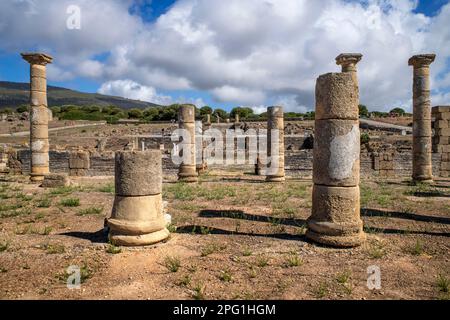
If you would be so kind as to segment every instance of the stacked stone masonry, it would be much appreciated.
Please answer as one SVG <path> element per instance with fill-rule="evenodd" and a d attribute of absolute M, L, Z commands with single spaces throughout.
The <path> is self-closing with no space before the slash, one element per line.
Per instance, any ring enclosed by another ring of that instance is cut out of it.
<path fill-rule="evenodd" d="M 306 236 L 312 240 L 327 245 L 341 247 L 351 247 L 361 245 L 365 238 L 363 231 L 363 224 L 360 218 L 360 191 L 359 187 L 360 171 L 360 139 L 358 105 L 359 101 L 359 92 L 355 77 L 351 72 L 325 74 L 319 77 L 316 86 L 316 110 L 313 173 L 313 201 L 311 217 L 307 220 L 308 228 Z"/>
<path fill-rule="evenodd" d="M 116 193 L 111 216 L 108 220 L 108 225 L 110 229 L 109 238 L 113 244 L 127 246 L 141 246 L 150 245 L 167 239 L 169 235 L 163 213 L 162 188 L 162 173 L 161 150 L 150 150 L 148 151 L 129 151 L 117 152 L 115 156 L 115 191 Z"/>
<path fill-rule="evenodd" d="M 450 177 L 450 106 L 437 106 L 432 109 L 432 115 L 434 119 L 434 127 L 433 148 L 433 152 L 437 153 L 440 157 L 439 176 L 444 177 Z"/>

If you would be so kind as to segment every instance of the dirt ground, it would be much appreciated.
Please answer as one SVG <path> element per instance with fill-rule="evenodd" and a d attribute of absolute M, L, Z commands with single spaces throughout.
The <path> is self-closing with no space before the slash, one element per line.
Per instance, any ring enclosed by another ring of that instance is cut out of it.
<path fill-rule="evenodd" d="M 172 215 L 171 236 L 167 242 L 144 248 L 118 248 L 109 244 L 103 228 L 105 216 L 110 213 L 114 194 L 113 177 L 83 178 L 75 181 L 78 186 L 55 189 L 43 189 L 28 183 L 26 177 L 2 176 L 0 184 L 0 299 L 6 299 L 450 299 L 450 180 L 439 180 L 432 186 L 410 186 L 407 181 L 398 180 L 376 181 L 364 180 L 361 187 L 362 214 L 368 239 L 366 244 L 357 249 L 332 249 L 312 244 L 305 239 L 305 221 L 310 214 L 312 182 L 307 180 L 289 180 L 283 184 L 266 184 L 253 175 L 243 173 L 225 176 L 218 172 L 208 172 L 198 185 L 181 184 L 168 177 L 164 184 L 164 198 L 169 204 L 168 211 Z M 74 265 L 81 268 L 82 285 L 80 290 L 69 290 L 66 285 L 67 268 Z M 381 269 L 381 290 L 370 291 L 367 286 L 367 268 L 376 265 Z"/>

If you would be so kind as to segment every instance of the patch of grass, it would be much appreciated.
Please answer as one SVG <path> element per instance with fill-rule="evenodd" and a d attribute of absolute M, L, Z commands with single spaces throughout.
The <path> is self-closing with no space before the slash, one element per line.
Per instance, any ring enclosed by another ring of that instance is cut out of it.
<path fill-rule="evenodd" d="M 190 275 L 186 275 L 180 279 L 177 283 L 178 286 L 188 287 L 191 283 L 192 279 Z"/>
<path fill-rule="evenodd" d="M 299 257 L 297 253 L 290 253 L 287 258 L 287 260 L 285 264 L 285 266 L 289 268 L 290 267 L 296 267 L 302 265 L 303 263 L 302 259 Z"/>
<path fill-rule="evenodd" d="M 47 197 L 43 198 L 38 201 L 36 206 L 39 208 L 50 208 L 52 204 L 52 203 L 51 199 Z"/>
<path fill-rule="evenodd" d="M 406 251 L 412 255 L 418 256 L 423 254 L 425 251 L 424 244 L 419 240 L 417 240 L 415 244 L 411 247 L 409 249 L 408 247 Z"/>
<path fill-rule="evenodd" d="M 65 246 L 62 244 L 49 244 L 45 245 L 46 254 L 60 254 L 65 253 Z"/>
<path fill-rule="evenodd" d="M 52 190 L 51 190 L 50 194 L 53 195 L 68 195 L 76 191 L 76 187 L 68 186 L 64 187 L 59 187 Z"/>
<path fill-rule="evenodd" d="M 49 226 L 46 226 L 42 229 L 33 229 L 32 227 L 31 233 L 41 235 L 48 235 L 52 232 L 53 228 Z"/>
<path fill-rule="evenodd" d="M 204 235 L 208 235 L 212 232 L 210 231 L 214 228 L 203 226 L 201 226 L 200 229 L 201 234 Z"/>
<path fill-rule="evenodd" d="M 193 289 L 193 293 L 192 297 L 196 300 L 204 300 L 205 298 L 205 292 L 204 294 L 205 288 L 206 287 L 201 284 L 197 284 Z"/>
<path fill-rule="evenodd" d="M 250 248 L 248 248 L 248 247 L 244 249 L 242 253 L 243 256 L 247 257 L 252 255 L 253 253 Z"/>
<path fill-rule="evenodd" d="M 182 200 L 194 200 L 195 198 L 194 192 L 192 187 L 191 186 L 187 184 L 182 182 L 177 183 L 169 186 L 164 190 L 166 195 L 170 196 L 175 199 Z"/>
<path fill-rule="evenodd" d="M 29 201 L 33 200 L 33 195 L 27 195 L 21 192 L 20 192 L 15 195 L 16 200 L 17 199 L 19 199 L 25 202 L 29 202 Z"/>
<path fill-rule="evenodd" d="M 95 215 L 98 215 L 102 213 L 104 209 L 103 207 L 90 207 L 79 211 L 77 214 L 77 216 Z"/>
<path fill-rule="evenodd" d="M 80 206 L 80 199 L 78 198 L 67 198 L 60 201 L 60 205 L 62 205 L 64 207 L 76 207 Z"/>
<path fill-rule="evenodd" d="M 178 272 L 178 271 L 181 266 L 181 261 L 178 257 L 172 256 L 167 256 L 164 261 L 164 264 L 167 269 L 171 272 L 174 273 Z"/>
<path fill-rule="evenodd" d="M 228 270 L 222 270 L 219 275 L 219 279 L 224 282 L 231 282 L 232 280 L 232 275 L 230 271 Z"/>
<path fill-rule="evenodd" d="M 201 251 L 201 256 L 204 257 L 208 256 L 214 253 L 224 250 L 226 247 L 226 245 L 221 245 L 217 243 L 210 243 L 203 247 Z"/>
<path fill-rule="evenodd" d="M 0 252 L 4 252 L 5 251 L 9 248 L 10 243 L 6 241 L 4 242 L 0 242 Z"/>
<path fill-rule="evenodd" d="M 342 272 L 337 274 L 336 277 L 336 281 L 340 284 L 344 284 L 348 283 L 349 279 L 350 279 L 351 275 L 352 274 L 350 270 L 346 270 Z"/>
<path fill-rule="evenodd" d="M 269 258 L 265 256 L 259 256 L 256 260 L 256 265 L 261 268 L 267 267 L 269 264 Z"/>
<path fill-rule="evenodd" d="M 175 224 L 171 224 L 167 226 L 168 231 L 171 233 L 176 233 L 177 229 L 177 226 L 173 225 Z"/>
<path fill-rule="evenodd" d="M 112 244 L 109 244 L 107 248 L 106 247 L 106 252 L 112 254 L 118 254 L 122 252 L 121 248 L 116 246 Z"/>
<path fill-rule="evenodd" d="M 321 282 L 314 291 L 316 298 L 321 299 L 325 297 L 328 293 L 329 291 L 328 284 L 325 282 Z"/>
<path fill-rule="evenodd" d="M 112 183 L 100 187 L 95 190 L 98 192 L 114 194 L 115 192 L 115 185 Z"/>
<path fill-rule="evenodd" d="M 223 200 L 224 198 L 231 197 L 236 197 L 237 193 L 236 189 L 230 186 L 220 186 L 220 185 L 212 188 L 208 187 L 199 189 L 198 196 L 206 198 L 208 200 Z"/>
<path fill-rule="evenodd" d="M 385 256 L 386 252 L 384 245 L 381 243 L 377 243 L 371 246 L 370 246 L 367 252 L 370 258 L 373 259 L 379 259 Z"/>
<path fill-rule="evenodd" d="M 250 266 L 249 274 L 249 278 L 252 279 L 257 277 L 257 270 L 252 266 Z"/>
<path fill-rule="evenodd" d="M 443 275 L 444 274 L 439 274 L 437 278 L 437 286 L 440 292 L 447 293 L 449 293 L 450 291 L 450 279 Z"/>

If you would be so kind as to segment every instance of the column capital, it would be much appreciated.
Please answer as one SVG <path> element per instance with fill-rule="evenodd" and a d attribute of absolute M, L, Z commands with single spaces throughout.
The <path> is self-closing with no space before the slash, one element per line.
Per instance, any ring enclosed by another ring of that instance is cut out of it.
<path fill-rule="evenodd" d="M 428 66 L 432 63 L 434 62 L 436 55 L 434 54 L 418 54 L 420 55 L 415 55 L 410 58 L 407 65 L 417 67 Z"/>
<path fill-rule="evenodd" d="M 31 64 L 44 65 L 44 66 L 48 64 L 52 63 L 53 59 L 50 55 L 42 53 L 21 53 L 22 58 L 26 61 Z"/>
<path fill-rule="evenodd" d="M 363 56 L 362 54 L 358 53 L 343 53 L 336 57 L 336 64 L 339 65 L 343 66 L 343 67 L 351 65 L 355 66 L 358 62 L 360 62 Z"/>

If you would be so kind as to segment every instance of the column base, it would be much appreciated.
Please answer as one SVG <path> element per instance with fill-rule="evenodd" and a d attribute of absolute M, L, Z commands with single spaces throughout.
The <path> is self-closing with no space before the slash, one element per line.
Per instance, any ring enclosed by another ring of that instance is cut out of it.
<path fill-rule="evenodd" d="M 110 232 L 109 237 L 110 241 L 115 245 L 120 246 L 143 246 L 152 245 L 160 242 L 167 239 L 170 235 L 170 232 L 165 228 L 159 231 L 147 234 L 139 235 L 125 235 L 117 234 L 113 232 Z"/>
<path fill-rule="evenodd" d="M 364 232 L 352 235 L 342 236 L 333 236 L 321 234 L 315 232 L 307 229 L 306 236 L 307 238 L 315 242 L 328 246 L 339 248 L 348 248 L 357 247 L 363 244 L 366 240 L 366 236 Z"/>
<path fill-rule="evenodd" d="M 30 174 L 30 181 L 33 183 L 39 183 L 44 181 L 45 177 L 46 176 L 42 175 Z"/>
<path fill-rule="evenodd" d="M 315 242 L 325 245 L 340 248 L 348 248 L 360 246 L 365 242 L 366 236 L 363 230 L 363 225 L 362 221 L 345 223 L 337 223 L 322 221 L 307 220 L 308 229 L 306 235 L 307 238 Z"/>

